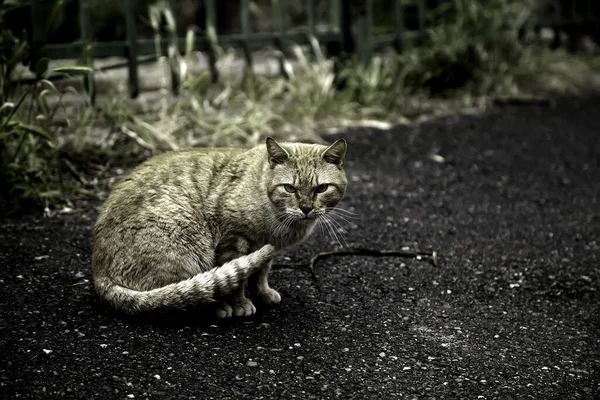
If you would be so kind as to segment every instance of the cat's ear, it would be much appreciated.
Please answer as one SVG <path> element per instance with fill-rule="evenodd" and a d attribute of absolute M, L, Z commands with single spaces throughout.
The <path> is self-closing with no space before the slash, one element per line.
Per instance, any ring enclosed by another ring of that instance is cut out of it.
<path fill-rule="evenodd" d="M 289 155 L 275 140 L 270 137 L 267 137 L 266 144 L 269 160 L 270 165 L 273 166 L 277 165 L 282 164 L 288 160 Z"/>
<path fill-rule="evenodd" d="M 345 139 L 339 139 L 330 146 L 325 150 L 322 156 L 324 161 L 328 163 L 334 164 L 341 168 L 344 164 L 347 146 Z"/>

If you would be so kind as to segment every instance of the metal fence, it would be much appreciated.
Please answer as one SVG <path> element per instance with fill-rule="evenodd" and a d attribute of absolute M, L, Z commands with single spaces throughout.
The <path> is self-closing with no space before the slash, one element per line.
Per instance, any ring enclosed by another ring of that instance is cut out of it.
<path fill-rule="evenodd" d="M 327 25 L 317 27 L 315 15 L 315 0 L 306 0 L 307 22 L 305 27 L 289 31 L 285 23 L 287 0 L 273 0 L 276 32 L 254 32 L 250 19 L 250 0 L 240 0 L 240 18 L 241 34 L 219 34 L 216 29 L 216 0 L 204 0 L 207 32 L 211 30 L 216 33 L 216 40 L 211 40 L 210 35 L 197 35 L 193 41 L 195 50 L 205 52 L 208 56 L 211 72 L 215 81 L 218 76 L 216 51 L 215 46 L 226 48 L 237 48 L 243 50 L 247 62 L 251 68 L 253 61 L 252 52 L 263 47 L 275 47 L 285 57 L 291 44 L 306 45 L 315 50 L 323 43 L 337 43 L 341 51 L 356 52 L 362 60 L 367 61 L 372 52 L 384 46 L 392 45 L 401 50 L 406 42 L 424 36 L 425 22 L 425 0 L 415 0 L 419 30 L 407 31 L 404 27 L 404 12 L 406 0 L 393 0 L 394 33 L 381 36 L 373 36 L 373 0 L 359 2 L 358 7 L 349 0 L 330 0 L 331 16 Z M 92 38 L 92 28 L 90 24 L 90 9 L 86 0 L 79 0 L 79 15 L 81 39 L 77 42 L 61 44 L 44 43 L 45 54 L 52 59 L 81 59 L 84 53 L 87 63 L 92 64 L 94 58 L 115 57 L 126 57 L 129 76 L 129 92 L 132 97 L 136 97 L 139 92 L 138 64 L 156 59 L 156 40 L 138 37 L 135 16 L 135 0 L 124 0 L 123 7 L 126 24 L 126 40 L 111 42 L 94 42 Z M 32 16 L 32 36 L 34 44 L 44 42 L 44 20 L 46 13 L 42 0 L 33 0 L 31 4 Z M 160 38 L 160 47 L 164 55 L 170 42 L 168 38 Z M 177 46 L 182 52 L 186 45 L 186 38 L 177 38 Z M 93 74 L 88 79 L 88 86 L 93 87 Z M 350 25 L 356 26 L 356 36 L 352 31 Z M 107 68 L 123 66 L 116 65 Z"/>
<path fill-rule="evenodd" d="M 401 52 L 409 42 L 417 42 L 426 35 L 427 4 L 441 4 L 445 0 L 391 0 L 387 3 L 391 9 L 393 25 L 386 33 L 374 35 L 373 0 L 330 0 L 330 17 L 327 24 L 317 26 L 315 12 L 316 0 L 303 0 L 306 7 L 306 25 L 300 28 L 288 29 L 285 16 L 288 4 L 286 0 L 272 0 L 275 32 L 254 32 L 250 16 L 250 0 L 240 0 L 240 34 L 221 34 L 217 32 L 216 13 L 218 4 L 216 0 L 204 0 L 206 25 L 205 34 L 195 36 L 193 42 L 194 50 L 205 52 L 208 56 L 210 70 L 214 80 L 218 79 L 216 47 L 242 49 L 248 66 L 252 67 L 253 61 L 252 52 L 258 49 L 271 46 L 279 50 L 284 59 L 291 44 L 306 45 L 315 51 L 323 43 L 335 43 L 339 53 L 355 53 L 360 60 L 367 62 L 374 51 L 391 45 Z M 136 22 L 136 0 L 123 0 L 123 12 L 125 17 L 126 41 L 99 42 L 93 41 L 89 1 L 79 0 L 80 40 L 74 43 L 58 44 L 44 43 L 45 2 L 41 0 L 31 0 L 32 38 L 34 43 L 43 43 L 46 55 L 53 59 L 83 59 L 91 66 L 94 58 L 125 57 L 128 63 L 107 67 L 128 67 L 130 97 L 136 97 L 139 92 L 139 82 L 138 67 L 140 63 L 156 60 L 158 47 L 165 54 L 169 45 L 175 41 L 179 52 L 186 48 L 186 37 L 152 39 L 138 38 Z M 550 25 L 559 30 L 565 27 L 589 24 L 588 18 L 580 19 L 580 15 L 594 15 L 591 5 L 599 0 L 537 0 L 554 2 L 553 12 L 536 22 L 537 26 Z M 408 8 L 411 12 L 411 30 L 405 27 L 407 19 L 405 13 Z M 93 92 L 93 74 L 85 78 L 88 89 Z M 565 19 L 565 6 L 570 4 L 572 17 Z M 170 0 L 169 4 L 174 7 L 177 2 Z M 597 27 L 597 20 L 593 20 L 592 25 Z"/>

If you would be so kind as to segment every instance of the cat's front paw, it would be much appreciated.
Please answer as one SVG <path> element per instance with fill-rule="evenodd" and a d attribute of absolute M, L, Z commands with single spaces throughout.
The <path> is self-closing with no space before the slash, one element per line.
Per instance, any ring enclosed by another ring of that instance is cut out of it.
<path fill-rule="evenodd" d="M 250 316 L 256 313 L 256 309 L 253 302 L 246 298 L 237 300 L 233 305 L 232 303 L 233 313 L 234 316 Z"/>
<path fill-rule="evenodd" d="M 225 302 L 222 302 L 217 305 L 217 307 L 215 311 L 215 316 L 217 319 L 221 319 L 230 318 L 233 314 L 233 309 L 229 304 Z"/>
<path fill-rule="evenodd" d="M 279 304 L 281 301 L 281 297 L 279 293 L 275 290 L 271 288 L 267 288 L 262 290 L 257 291 L 255 296 L 257 302 L 264 305 Z"/>

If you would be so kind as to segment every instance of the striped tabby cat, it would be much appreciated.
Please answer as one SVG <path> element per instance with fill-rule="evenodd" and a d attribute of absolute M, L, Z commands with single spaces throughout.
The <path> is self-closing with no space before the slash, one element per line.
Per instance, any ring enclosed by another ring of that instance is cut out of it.
<path fill-rule="evenodd" d="M 275 250 L 298 243 L 310 235 L 319 219 L 339 203 L 345 192 L 347 181 L 343 167 L 347 144 L 342 138 L 329 146 L 295 143 L 279 143 L 268 137 L 266 143 L 251 149 L 222 148 L 216 149 L 192 149 L 170 152 L 148 159 L 115 186 L 102 208 L 94 229 L 94 245 L 92 263 L 94 286 L 98 295 L 116 310 L 129 314 L 159 309 L 187 308 L 204 304 L 216 304 L 216 317 L 249 316 L 256 312 L 255 304 L 279 304 L 281 297 L 277 291 L 269 287 L 268 276 Z M 247 285 L 251 300 L 245 296 Z"/>

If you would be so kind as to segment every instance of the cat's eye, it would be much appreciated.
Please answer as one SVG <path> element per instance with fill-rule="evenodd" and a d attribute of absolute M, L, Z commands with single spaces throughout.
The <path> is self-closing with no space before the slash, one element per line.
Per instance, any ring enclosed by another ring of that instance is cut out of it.
<path fill-rule="evenodd" d="M 320 184 L 322 185 L 318 185 L 315 189 L 315 192 L 318 193 L 323 193 L 328 189 L 329 185 L 327 184 Z"/>
<path fill-rule="evenodd" d="M 289 193 L 295 193 L 297 191 L 295 187 L 294 186 L 289 184 L 285 184 L 284 187 L 285 190 Z"/>

